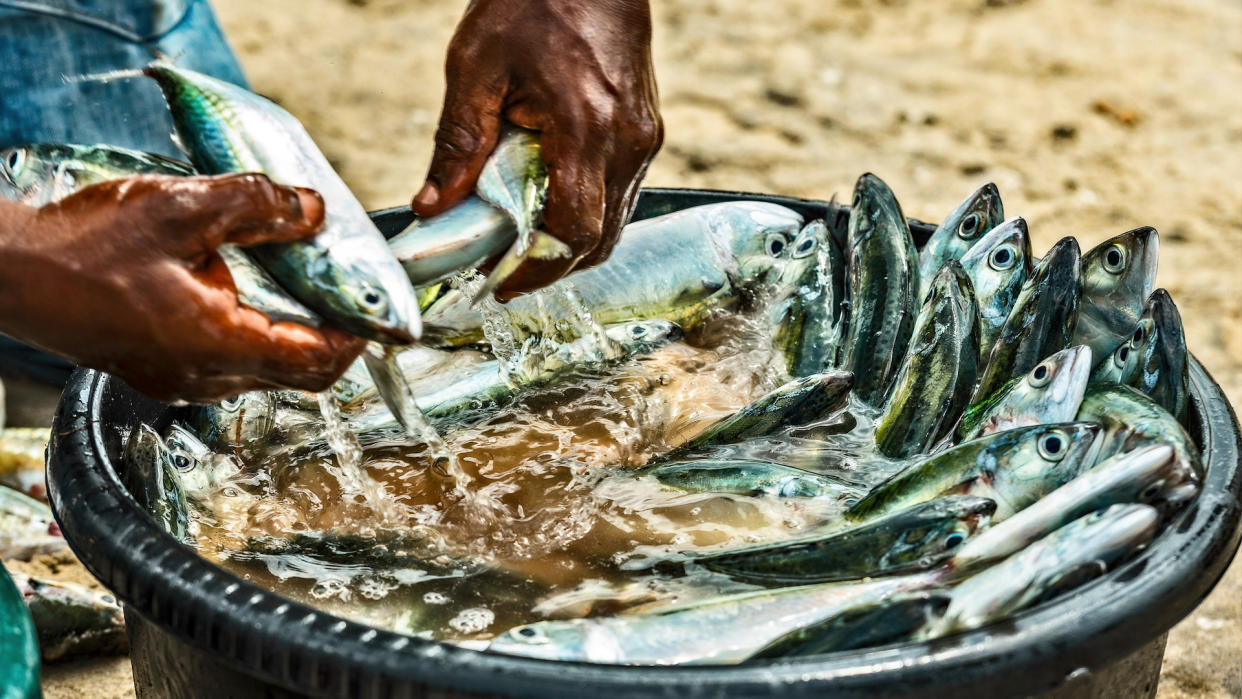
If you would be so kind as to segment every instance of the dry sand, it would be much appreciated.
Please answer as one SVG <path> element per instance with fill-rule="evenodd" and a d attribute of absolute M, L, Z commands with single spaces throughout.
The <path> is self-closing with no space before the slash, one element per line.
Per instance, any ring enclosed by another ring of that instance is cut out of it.
<path fill-rule="evenodd" d="M 891 184 L 909 215 L 935 221 L 976 185 L 990 179 L 1000 186 L 1008 213 L 1026 216 L 1040 252 L 1064 234 L 1076 235 L 1085 247 L 1137 225 L 1153 225 L 1162 232 L 1160 285 L 1168 288 L 1183 313 L 1190 347 L 1221 383 L 1235 406 L 1242 398 L 1242 7 L 1236 0 L 949 0 L 937 3 L 800 0 L 661 0 L 656 3 L 656 59 L 667 131 L 666 147 L 651 168 L 648 184 L 761 191 L 820 198 L 848 194 L 857 175 L 873 170 Z M 441 97 L 443 49 L 464 3 L 459 0 L 216 0 L 216 6 L 255 87 L 299 116 L 369 208 L 404 204 L 422 181 Z M 1235 563 L 1211 597 L 1172 631 L 1160 686 L 1160 697 L 1242 697 L 1242 563 Z M 122 660 L 47 670 L 48 698 L 127 696 L 127 667 Z"/>

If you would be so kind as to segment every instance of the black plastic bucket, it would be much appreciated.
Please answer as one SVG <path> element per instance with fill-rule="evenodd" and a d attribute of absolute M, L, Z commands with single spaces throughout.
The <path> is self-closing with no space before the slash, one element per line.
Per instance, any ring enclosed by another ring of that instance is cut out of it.
<path fill-rule="evenodd" d="M 136 683 L 140 697 L 424 697 L 507 696 L 550 697 L 901 697 L 1020 696 L 1049 693 L 1059 696 L 1140 697 L 1154 694 L 1167 630 L 1192 610 L 1219 580 L 1238 546 L 1242 474 L 1239 470 L 1240 441 L 1236 417 L 1219 387 L 1196 360 L 1191 359 L 1189 429 L 1202 450 L 1208 473 L 1199 499 L 1177 517 L 1141 557 L 1070 594 L 1026 612 L 1005 623 L 928 643 L 907 644 L 786 661 L 765 661 L 730 667 L 627 667 L 544 661 L 476 652 L 367 627 L 313 609 L 246 582 L 203 559 L 165 533 L 142 511 L 121 484 L 121 439 L 139 420 L 163 428 L 182 410 L 150 400 L 108 375 L 79 369 L 68 383 L 54 424 L 49 463 L 49 492 L 58 520 L 75 553 L 126 605 Z M 838 235 L 843 233 L 847 210 L 828 203 L 743 193 L 652 189 L 643 191 L 635 218 L 644 218 L 695 205 L 739 198 L 784 204 L 810 217 L 825 216 Z M 375 218 L 388 235 L 405 226 L 411 215 L 404 209 L 376 213 Z M 916 238 L 923 242 L 930 228 L 916 222 Z"/>

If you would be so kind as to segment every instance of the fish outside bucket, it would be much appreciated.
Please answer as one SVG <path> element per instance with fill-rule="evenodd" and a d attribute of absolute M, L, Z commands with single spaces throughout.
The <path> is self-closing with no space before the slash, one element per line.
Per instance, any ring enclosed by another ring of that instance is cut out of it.
<path fill-rule="evenodd" d="M 140 420 L 161 429 L 182 414 L 179 409 L 145 398 L 115 378 L 94 371 L 78 370 L 65 388 L 49 448 L 49 488 L 52 504 L 67 540 L 89 569 L 124 602 L 139 697 L 496 697 L 874 697 L 1047 696 L 1138 697 L 1154 695 L 1168 629 L 1193 610 L 1222 576 L 1239 543 L 1240 444 L 1236 418 L 1217 384 L 1192 357 L 1188 430 L 1202 451 L 1207 470 L 1201 493 L 1136 559 L 1078 589 L 999 624 L 933 641 L 726 667 L 631 667 L 559 662 L 482 653 L 368 627 L 321 612 L 255 586 L 206 561 L 159 528 L 122 487 L 121 439 Z M 836 236 L 843 237 L 849 210 L 834 204 L 756 194 L 647 188 L 639 199 L 636 220 L 702 204 L 743 199 L 783 204 L 808 217 L 823 217 Z M 372 215 L 390 236 L 412 220 L 407 208 Z M 933 227 L 912 221 L 916 241 L 924 242 Z"/>

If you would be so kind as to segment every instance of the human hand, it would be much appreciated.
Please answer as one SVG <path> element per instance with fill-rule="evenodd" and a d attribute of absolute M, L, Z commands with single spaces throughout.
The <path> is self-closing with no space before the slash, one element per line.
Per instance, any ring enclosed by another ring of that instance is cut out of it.
<path fill-rule="evenodd" d="M 542 287 L 577 269 L 595 265 L 606 260 L 632 210 L 640 181 L 664 138 L 650 51 L 651 21 L 647 0 L 472 0 L 450 44 L 446 64 L 447 90 L 428 179 L 413 201 L 414 212 L 422 218 L 440 213 L 469 195 L 486 160 L 496 145 L 503 119 L 541 133 L 542 152 L 549 171 L 549 193 L 543 213 L 544 229 L 570 247 L 573 257 L 526 261 L 496 292 L 503 299 Z"/>
<path fill-rule="evenodd" d="M 144 393 L 160 399 L 213 402 L 250 390 L 286 387 L 316 391 L 328 387 L 360 352 L 365 341 L 331 329 L 314 329 L 291 323 L 274 323 L 259 312 L 239 304 L 229 271 L 215 251 L 223 242 L 244 245 L 291 241 L 313 235 L 323 222 L 323 202 L 314 191 L 275 185 L 263 175 L 233 175 L 218 177 L 134 177 L 98 184 L 38 210 L 11 204 L 0 210 L 0 246 L 7 264 L 0 271 L 0 331 L 86 366 L 114 373 Z"/>

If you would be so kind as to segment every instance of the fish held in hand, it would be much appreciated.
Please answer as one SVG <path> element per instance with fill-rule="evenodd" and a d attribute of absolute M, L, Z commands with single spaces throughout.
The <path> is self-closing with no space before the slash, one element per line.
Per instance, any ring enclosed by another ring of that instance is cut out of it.
<path fill-rule="evenodd" d="M 320 233 L 306 240 L 251 246 L 247 251 L 289 293 L 332 324 L 361 337 L 381 342 L 403 344 L 418 340 L 421 330 L 417 299 L 405 273 L 367 213 L 328 162 L 297 119 L 271 101 L 225 81 L 157 62 L 143 71 L 161 87 L 170 108 L 177 136 L 201 173 L 261 172 L 281 184 L 311 187 L 319 192 L 325 203 L 325 223 Z"/>
<path fill-rule="evenodd" d="M 997 187 L 990 182 L 980 187 L 965 198 L 940 224 L 919 253 L 919 299 L 925 298 L 931 287 L 932 281 L 944 263 L 950 260 L 960 260 L 977 244 L 982 242 L 984 237 L 1004 220 L 1003 205 Z"/>
<path fill-rule="evenodd" d="M 839 368 L 853 372 L 856 378 L 854 392 L 866 405 L 879 406 L 886 400 L 907 348 L 919 305 L 918 291 L 919 287 L 918 257 L 907 222 L 893 193 L 883 181 L 871 174 L 864 174 L 856 184 L 850 212 L 847 256 L 849 269 L 849 314 L 843 358 Z"/>
<path fill-rule="evenodd" d="M 950 259 L 938 272 L 916 321 L 910 346 L 885 409 L 876 425 L 875 440 L 880 452 L 891 458 L 902 458 L 928 451 L 931 446 L 950 433 L 967 404 L 969 393 L 976 379 L 979 350 L 978 310 L 971 282 L 958 262 Z"/>

